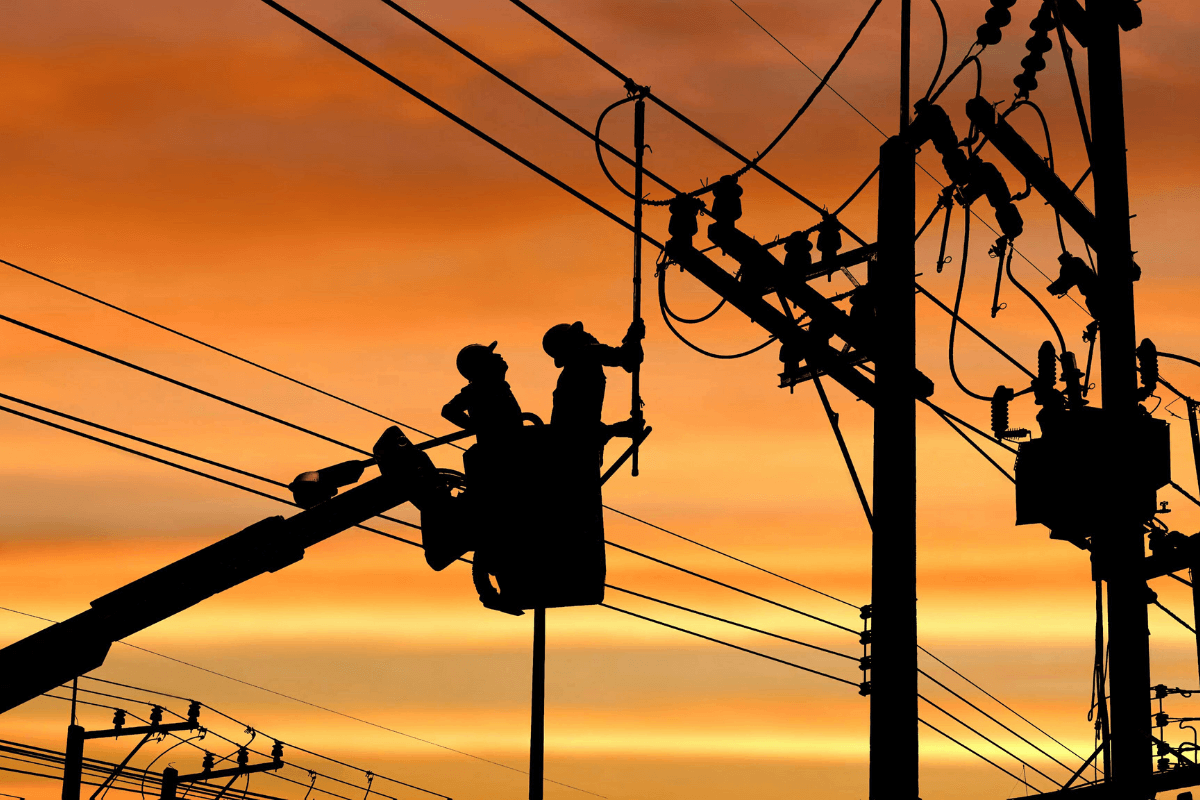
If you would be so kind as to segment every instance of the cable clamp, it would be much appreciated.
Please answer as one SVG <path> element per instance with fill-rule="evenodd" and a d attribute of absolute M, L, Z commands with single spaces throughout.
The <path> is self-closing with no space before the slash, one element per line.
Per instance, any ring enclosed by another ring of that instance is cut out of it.
<path fill-rule="evenodd" d="M 863 681 L 859 686 L 858 690 L 860 695 L 865 697 L 870 695 L 872 686 L 870 681 Z"/>

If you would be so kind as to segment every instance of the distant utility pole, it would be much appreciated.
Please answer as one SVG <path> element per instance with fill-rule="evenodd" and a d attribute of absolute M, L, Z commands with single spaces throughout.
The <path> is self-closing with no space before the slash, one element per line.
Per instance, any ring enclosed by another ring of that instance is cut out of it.
<path fill-rule="evenodd" d="M 1102 406 L 1110 418 L 1112 446 L 1132 454 L 1132 425 L 1137 409 L 1133 275 L 1119 29 L 1112 0 L 1086 0 L 1089 31 L 1088 64 L 1096 222 L 1101 240 L 1096 247 L 1102 303 L 1100 311 L 1100 354 L 1102 374 Z M 1132 492 L 1114 492 L 1109 496 L 1108 528 L 1094 532 L 1094 555 L 1101 574 L 1107 581 L 1111 656 L 1110 675 L 1113 797 L 1143 800 L 1151 797 L 1152 760 L 1149 649 L 1143 530 L 1136 509 L 1131 507 Z M 1103 477 L 1102 485 L 1127 485 L 1136 466 L 1131 457 L 1111 459 L 1124 474 Z"/>
<path fill-rule="evenodd" d="M 903 0 L 901 8 L 900 113 L 899 135 L 888 140 L 880 149 L 878 236 L 878 257 L 868 265 L 868 288 L 875 310 L 874 360 L 875 364 L 872 584 L 872 637 L 869 788 L 871 800 L 917 800 L 919 792 L 917 698 L 916 520 L 915 349 L 914 239 L 915 227 L 915 151 L 908 141 L 911 0 Z"/>

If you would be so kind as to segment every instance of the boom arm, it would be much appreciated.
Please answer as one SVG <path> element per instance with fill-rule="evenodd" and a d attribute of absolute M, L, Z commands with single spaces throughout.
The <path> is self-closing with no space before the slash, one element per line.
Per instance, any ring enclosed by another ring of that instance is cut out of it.
<path fill-rule="evenodd" d="M 170 617 L 210 597 L 264 573 L 275 572 L 302 559 L 306 549 L 413 498 L 414 483 L 386 474 L 292 517 L 272 516 L 95 600 L 87 610 L 0 650 L 0 714 L 102 665 L 112 643 Z"/>

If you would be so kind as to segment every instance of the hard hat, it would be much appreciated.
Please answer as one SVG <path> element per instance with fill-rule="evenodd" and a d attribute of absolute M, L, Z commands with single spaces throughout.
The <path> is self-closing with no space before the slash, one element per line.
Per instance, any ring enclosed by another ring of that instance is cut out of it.
<path fill-rule="evenodd" d="M 476 373 L 477 367 L 493 354 L 498 342 L 494 341 L 490 345 L 470 344 L 462 348 L 456 357 L 456 367 L 462 376 L 471 379 Z"/>
<path fill-rule="evenodd" d="M 568 349 L 575 333 L 582 329 L 582 322 L 576 322 L 572 324 L 562 323 L 551 327 L 544 336 L 542 344 L 544 352 L 553 358 L 556 367 L 562 367 L 563 365 L 560 360 L 561 355 Z"/>

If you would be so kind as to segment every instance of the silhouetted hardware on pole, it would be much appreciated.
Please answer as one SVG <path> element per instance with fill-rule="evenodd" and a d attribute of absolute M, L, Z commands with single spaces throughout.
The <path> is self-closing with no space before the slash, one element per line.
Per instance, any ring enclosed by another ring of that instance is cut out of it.
<path fill-rule="evenodd" d="M 1039 353 L 1039 375 L 1032 383 L 1036 402 L 1043 407 L 1037 418 L 1043 436 L 1020 444 L 1016 465 L 1016 524 L 1042 523 L 1051 529 L 1051 538 L 1068 541 L 1089 550 L 1088 538 L 1108 521 L 1103 501 L 1114 494 L 1125 495 L 1140 524 L 1148 521 L 1158 509 L 1156 491 L 1171 482 L 1169 423 L 1153 418 L 1143 409 L 1130 420 L 1123 420 L 1100 408 L 1090 406 L 1082 396 L 1081 378 L 1071 353 L 1062 354 L 1064 390 L 1059 391 L 1053 344 L 1045 341 Z M 1153 344 L 1146 339 L 1139 349 L 1145 363 L 1142 399 L 1148 397 L 1158 379 Z M 1130 445 L 1125 448 L 1113 447 L 1112 432 L 1131 426 L 1126 432 Z M 1103 574 L 1103 566 L 1097 562 L 1098 575 Z"/>
<path fill-rule="evenodd" d="M 302 559 L 307 548 L 410 500 L 421 510 L 440 504 L 449 493 L 448 484 L 423 451 L 412 445 L 398 428 L 389 428 L 373 449 L 381 470 L 381 476 L 289 518 L 270 517 L 94 601 L 88 610 L 18 641 L 0 650 L 0 714 L 101 665 L 113 643 L 163 620 L 214 595 L 264 573 L 277 571 Z"/>
<path fill-rule="evenodd" d="M 1091 16 L 1080 4 L 1077 0 L 1054 0 L 1057 11 L 1067 29 L 1082 47 L 1088 48 L 1091 38 Z M 1136 0 L 1112 0 L 1116 22 L 1123 31 L 1129 32 L 1141 26 L 1143 20 L 1141 11 Z"/>
<path fill-rule="evenodd" d="M 1100 251 L 1104 245 L 1096 217 L 1078 197 L 1069 186 L 1050 170 L 1045 161 L 1008 123 L 1003 117 L 998 116 L 993 106 L 981 96 L 968 101 L 966 107 L 967 115 L 989 141 L 1025 178 L 1093 250 Z M 1137 280 L 1141 269 L 1130 259 L 1133 280 Z M 1072 266 L 1072 275 L 1080 274 L 1076 267 Z"/>
<path fill-rule="evenodd" d="M 123 710 L 115 710 L 113 722 L 114 728 L 88 731 L 78 724 L 71 724 L 68 728 L 65 752 L 62 791 L 62 800 L 79 800 L 83 773 L 84 744 L 89 739 L 112 738 L 131 735 L 142 735 L 142 739 L 96 792 L 98 794 L 115 779 L 141 747 L 153 736 L 176 731 L 195 730 L 199 728 L 200 703 L 192 701 L 189 706 L 187 720 L 173 723 L 162 723 L 163 709 L 157 705 L 152 708 L 149 725 L 125 726 L 126 714 Z"/>
<path fill-rule="evenodd" d="M 986 197 L 995 212 L 997 223 L 1004 237 L 1011 241 L 1017 238 L 1023 231 L 1023 219 L 1012 201 L 1012 196 L 1002 175 L 994 165 L 968 153 L 959 141 L 949 117 L 941 107 L 927 100 L 918 100 L 915 106 L 916 116 L 909 128 L 913 146 L 918 148 L 927 142 L 932 142 L 942 159 L 943 166 L 952 184 L 958 187 L 958 199 L 966 207 L 981 197 Z"/>
<path fill-rule="evenodd" d="M 793 347 L 796 355 L 840 383 L 856 396 L 873 405 L 874 389 L 872 382 L 849 363 L 843 354 L 796 324 L 781 311 L 763 299 L 757 288 L 748 287 L 695 248 L 691 242 L 698 229 L 696 216 L 701 206 L 697 199 L 681 195 L 671 202 L 670 238 L 665 249 L 668 258 L 695 277 L 778 339 L 783 346 Z M 669 265 L 660 265 L 660 269 L 667 269 Z"/>
<path fill-rule="evenodd" d="M 181 785 L 218 780 L 225 778 L 231 779 L 226 789 L 238 778 L 256 773 L 278 770 L 284 766 L 282 743 L 275 741 L 272 750 L 272 761 L 249 765 L 249 754 L 246 747 L 239 748 L 235 767 L 217 770 L 213 769 L 215 765 L 215 759 L 212 753 L 205 753 L 201 772 L 181 775 L 173 766 L 163 770 L 160 800 L 177 800 L 177 789 Z"/>

